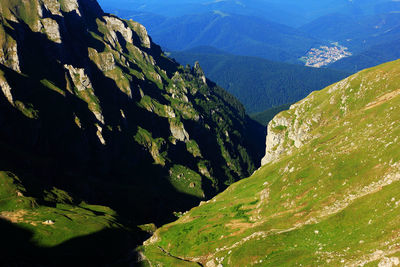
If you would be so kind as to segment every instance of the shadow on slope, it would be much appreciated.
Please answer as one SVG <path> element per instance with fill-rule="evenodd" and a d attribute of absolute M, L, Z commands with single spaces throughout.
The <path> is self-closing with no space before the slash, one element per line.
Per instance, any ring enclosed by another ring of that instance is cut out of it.
<path fill-rule="evenodd" d="M 169 136 L 169 126 L 167 121 L 146 110 L 139 108 L 135 103 L 135 99 L 130 98 L 120 90 L 112 79 L 106 77 L 88 58 L 87 50 L 82 49 L 75 43 L 71 44 L 67 42 L 65 46 L 75 46 L 67 51 L 76 51 L 77 57 L 62 55 L 62 45 L 51 42 L 43 34 L 31 32 L 27 27 L 21 27 L 21 23 L 13 23 L 14 32 L 9 33 L 17 40 L 22 40 L 17 34 L 23 34 L 23 41 L 37 45 L 27 46 L 20 44 L 19 57 L 21 62 L 28 63 L 21 66 L 22 72 L 28 76 L 21 75 L 2 66 L 1 68 L 10 84 L 16 103 L 30 103 L 31 107 L 23 106 L 23 111 L 39 116 L 31 119 L 24 116 L 7 102 L 3 95 L 1 103 L 2 115 L 2 141 L 8 146 L 9 152 L 6 159 L 2 161 L 2 165 L 8 162 L 10 166 L 2 166 L 2 169 L 14 171 L 19 177 L 38 177 L 34 183 L 43 185 L 36 197 L 41 195 L 41 191 L 56 186 L 90 201 L 111 207 L 123 215 L 129 215 L 129 211 L 120 211 L 130 204 L 146 203 L 147 209 L 156 206 L 162 206 L 158 210 L 162 213 L 169 213 L 174 209 L 193 206 L 197 201 L 192 197 L 176 192 L 166 179 L 167 173 L 162 167 L 152 164 L 153 160 L 143 148 L 132 141 L 138 126 L 152 130 L 153 137 Z M 90 77 L 105 120 L 105 124 L 111 127 L 102 130 L 106 145 L 100 143 L 95 124 L 102 124 L 89 109 L 87 103 L 76 95 L 64 90 L 62 94 L 51 90 L 43 85 L 42 80 L 50 77 L 56 88 L 66 88 L 64 64 L 74 64 L 91 70 Z M 147 221 L 158 221 L 165 216 L 153 211 L 135 214 L 138 224 Z M 132 82 L 132 86 L 145 88 L 149 91 L 158 89 L 154 83 L 137 80 Z M 127 197 L 118 193 L 125 191 L 137 192 Z M 122 121 L 120 109 L 126 112 L 127 121 Z M 7 160 L 13 151 L 16 155 L 14 160 Z M 76 116 L 80 119 L 81 128 L 76 123 Z M 177 201 L 160 201 L 166 197 Z M 123 127 L 121 131 L 113 130 L 119 126 Z M 70 40 L 77 40 L 79 36 L 73 36 Z M 41 68 L 34 64 L 40 62 Z M 143 222 L 141 217 L 146 218 Z M 153 186 L 158 184 L 159 188 Z"/>
<path fill-rule="evenodd" d="M 0 170 L 10 171 L 19 177 L 22 183 L 28 190 L 27 195 L 35 197 L 40 205 L 52 206 L 56 204 L 44 200 L 45 192 L 55 187 L 67 191 L 74 199 L 74 204 L 78 204 L 83 200 L 93 204 L 111 207 L 124 219 L 124 224 L 131 227 L 152 222 L 159 226 L 174 219 L 172 215 L 173 211 L 186 210 L 198 204 L 198 198 L 178 192 L 169 182 L 167 169 L 153 164 L 153 157 L 133 140 L 139 126 L 145 129 L 152 129 L 153 137 L 168 136 L 169 125 L 167 121 L 137 106 L 138 91 L 133 92 L 133 100 L 120 90 L 112 79 L 108 78 L 88 59 L 87 45 L 101 49 L 101 43 L 87 41 L 87 35 L 74 26 L 72 31 L 64 34 L 68 37 L 62 45 L 49 41 L 45 35 L 31 31 L 27 25 L 8 21 L 12 28 L 6 26 L 6 31 L 18 42 L 19 54 L 23 76 L 1 65 L 0 68 L 10 85 L 15 103 L 15 108 L 11 105 L 2 93 L 0 97 Z M 58 266 L 63 263 L 67 266 L 76 260 L 85 265 L 85 261 L 92 266 L 93 260 L 100 264 L 116 260 L 120 253 L 139 245 L 148 235 L 135 230 L 132 236 L 128 231 L 105 230 L 89 236 L 73 239 L 53 248 L 43 249 L 30 243 L 31 234 L 5 222 L 1 222 L 0 228 L 3 244 L 6 248 L 4 256 L 11 265 L 54 264 Z M 83 67 L 90 70 L 89 74 L 105 120 L 103 134 L 106 144 L 101 144 L 97 134 L 98 130 L 94 124 L 102 124 L 90 110 L 86 101 L 64 88 L 70 88 L 66 78 L 65 64 Z M 156 85 L 148 81 L 138 80 L 131 81 L 132 88 L 142 87 L 149 91 L 158 89 Z M 66 24 L 72 24 L 80 18 L 70 16 L 65 18 Z M 44 85 L 49 76 L 54 90 Z M 124 110 L 127 120 L 122 120 L 120 110 Z M 27 255 L 27 263 L 21 261 L 21 255 Z M 120 242 L 120 238 L 130 240 L 127 242 Z M 80 127 L 76 121 L 77 116 L 80 121 Z M 70 55 L 64 51 L 74 51 Z"/>
<path fill-rule="evenodd" d="M 33 240 L 34 234 L 24 228 L 11 223 L 0 218 L 0 234 L 2 238 L 0 245 L 1 252 L 0 257 L 0 265 L 3 266 L 112 266 L 127 266 L 137 261 L 138 254 L 132 248 L 137 241 L 133 236 L 129 236 L 126 231 L 113 229 L 104 230 L 91 235 L 83 236 L 75 238 L 54 247 L 42 247 L 37 245 Z"/>

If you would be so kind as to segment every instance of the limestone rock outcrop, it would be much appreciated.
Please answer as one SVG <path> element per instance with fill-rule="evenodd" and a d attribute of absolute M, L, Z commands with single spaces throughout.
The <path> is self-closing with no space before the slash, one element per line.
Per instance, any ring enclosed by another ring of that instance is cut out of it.
<path fill-rule="evenodd" d="M 265 165 L 279 159 L 282 154 L 290 154 L 293 149 L 297 149 L 314 137 L 310 133 L 314 125 L 318 124 L 321 118 L 321 114 L 315 114 L 310 117 L 312 118 L 304 119 L 307 114 L 307 110 L 309 109 L 308 103 L 311 99 L 307 99 L 291 106 L 289 111 L 283 112 L 279 114 L 268 124 L 266 142 L 266 153 L 260 165 Z"/>

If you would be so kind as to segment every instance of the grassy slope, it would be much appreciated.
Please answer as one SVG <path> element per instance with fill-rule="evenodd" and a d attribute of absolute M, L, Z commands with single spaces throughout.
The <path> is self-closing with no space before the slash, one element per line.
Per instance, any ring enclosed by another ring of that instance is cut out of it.
<path fill-rule="evenodd" d="M 301 266 L 324 265 L 335 266 L 368 264 L 373 267 L 386 256 L 400 257 L 400 234 L 399 230 L 400 210 L 399 192 L 400 188 L 400 154 L 397 145 L 400 130 L 397 124 L 400 118 L 400 106 L 399 87 L 400 61 L 395 61 L 359 73 L 322 91 L 315 92 L 305 100 L 297 104 L 295 108 L 282 113 L 276 117 L 309 124 L 310 138 L 306 144 L 289 155 L 285 154 L 277 161 L 266 165 L 249 178 L 236 183 L 210 201 L 192 210 L 177 221 L 160 228 L 142 249 L 152 264 L 169 262 L 170 257 L 160 251 L 160 247 L 177 257 L 204 264 L 208 262 L 221 263 L 225 266 Z M 321 116 L 318 123 L 312 121 L 317 113 Z M 287 139 L 286 147 L 292 143 Z"/>
<path fill-rule="evenodd" d="M 1 251 L 0 262 L 5 265 L 18 263 L 31 265 L 33 261 L 39 260 L 43 264 L 65 266 L 79 262 L 83 264 L 92 264 L 95 258 L 102 263 L 111 262 L 116 258 L 122 259 L 127 252 L 126 245 L 131 242 L 129 235 L 134 233 L 134 231 L 122 225 L 116 212 L 107 207 L 95 205 L 90 205 L 84 202 L 77 203 L 67 192 L 54 188 L 44 192 L 44 200 L 25 196 L 28 192 L 16 175 L 10 172 L 0 171 L 0 233 L 4 240 L 0 244 Z"/>
<path fill-rule="evenodd" d="M 12 222 L 19 223 L 24 228 L 31 230 L 35 233 L 32 240 L 40 246 L 55 246 L 73 237 L 87 235 L 91 233 L 96 232 L 108 227 L 121 227 L 116 219 L 116 213 L 109 208 L 101 206 L 89 205 L 83 202 L 79 205 L 72 205 L 73 199 L 64 191 L 53 188 L 52 190 L 44 192 L 46 196 L 45 199 L 50 203 L 55 204 L 46 206 L 37 204 L 34 198 L 24 196 L 25 188 L 19 183 L 19 179 L 13 173 L 1 171 L 0 174 L 0 194 L 2 198 L 0 200 L 0 218 Z M 44 223 L 49 220 L 55 223 L 51 226 Z M 97 215 L 102 214 L 102 216 Z"/>

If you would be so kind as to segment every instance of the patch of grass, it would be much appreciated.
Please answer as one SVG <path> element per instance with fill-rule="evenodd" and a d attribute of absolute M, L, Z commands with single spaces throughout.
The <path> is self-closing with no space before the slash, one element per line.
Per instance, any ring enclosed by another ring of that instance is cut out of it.
<path fill-rule="evenodd" d="M 180 192 L 195 196 L 199 198 L 204 198 L 204 192 L 202 186 L 202 179 L 200 175 L 196 172 L 182 165 L 173 165 L 170 171 L 170 181 L 173 186 Z"/>
<path fill-rule="evenodd" d="M 288 128 L 287 127 L 283 125 L 279 125 L 273 128 L 273 129 L 277 131 L 284 131 Z"/>
<path fill-rule="evenodd" d="M 34 107 L 31 103 L 24 103 L 18 100 L 17 99 L 14 103 L 17 108 L 27 117 L 33 119 L 37 119 L 39 116 L 39 112 Z"/>
<path fill-rule="evenodd" d="M 46 87 L 64 96 L 66 96 L 65 92 L 54 84 L 54 83 L 46 79 L 42 79 L 40 82 Z"/>
<path fill-rule="evenodd" d="M 230 209 L 233 214 L 233 218 L 238 219 L 244 219 L 245 221 L 249 221 L 249 215 L 248 217 L 247 212 L 251 211 L 251 209 L 243 209 L 243 204 L 239 204 Z"/>
<path fill-rule="evenodd" d="M 190 153 L 195 157 L 201 157 L 201 152 L 199 147 L 196 141 L 194 140 L 188 140 L 190 141 L 186 142 L 186 147 L 188 152 Z"/>
<path fill-rule="evenodd" d="M 0 219 L 10 222 L 33 233 L 32 242 L 42 247 L 52 247 L 74 238 L 87 235 L 98 232 L 105 229 L 116 229 L 127 230 L 118 222 L 116 212 L 107 207 L 91 205 L 84 203 L 77 205 L 72 205 L 73 199 L 64 191 L 54 188 L 49 192 L 45 192 L 45 201 L 53 203 L 54 207 L 42 205 L 38 205 L 34 198 L 25 196 L 26 191 L 20 182 L 17 176 L 10 172 L 1 171 L 0 174 Z"/>
<path fill-rule="evenodd" d="M 134 137 L 135 141 L 147 149 L 153 158 L 155 163 L 159 164 L 164 166 L 166 162 L 165 154 L 161 151 L 162 146 L 165 144 L 165 140 L 163 138 L 159 138 L 155 139 L 153 138 L 151 133 L 145 129 L 144 128 L 138 127 L 138 131 Z"/>
<path fill-rule="evenodd" d="M 21 209 L 36 207 L 37 205 L 35 199 L 26 197 L 24 197 L 26 190 L 20 182 L 19 178 L 10 172 L 0 171 L 0 211 L 13 211 Z"/>

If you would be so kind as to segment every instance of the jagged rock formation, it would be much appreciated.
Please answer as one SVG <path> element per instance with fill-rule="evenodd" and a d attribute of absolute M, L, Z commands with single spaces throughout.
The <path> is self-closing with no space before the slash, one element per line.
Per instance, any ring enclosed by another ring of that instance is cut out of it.
<path fill-rule="evenodd" d="M 125 229 L 119 222 L 116 214 L 134 228 L 138 225 L 152 223 L 160 224 L 171 219 L 173 212 L 186 210 L 205 198 L 214 195 L 231 183 L 249 175 L 255 170 L 259 146 L 252 135 L 253 122 L 247 117 L 241 103 L 205 77 L 199 65 L 184 68 L 163 55 L 160 47 L 153 43 L 142 25 L 104 13 L 95 0 L 3 0 L 0 6 L 0 135 L 1 171 L 6 171 L 0 178 L 15 184 L 24 192 L 23 196 L 12 194 L 11 199 L 20 198 L 23 203 L 37 203 L 18 206 L 23 211 L 13 220 L 8 207 L 0 207 L 0 216 L 13 223 L 30 222 L 30 229 L 45 246 L 58 245 L 69 238 L 90 234 L 105 228 Z M 89 208 L 94 220 L 100 218 L 95 230 L 86 230 L 84 222 L 75 223 L 72 213 L 65 211 L 75 209 L 80 213 Z M 53 238 L 51 243 L 41 233 L 70 231 L 66 218 L 70 218 L 72 225 L 81 230 Z M 91 203 L 109 206 L 117 212 L 103 211 L 78 203 Z M 43 208 L 49 218 L 40 218 L 41 221 L 52 221 L 51 227 L 37 222 Z M 111 216 L 110 223 L 102 222 L 104 216 Z M 59 203 L 70 206 L 57 211 Z M 141 237 L 134 237 L 136 243 Z"/>
<path fill-rule="evenodd" d="M 398 266 L 400 261 L 400 200 L 399 196 L 400 180 L 400 153 L 398 147 L 400 132 L 398 125 L 400 104 L 399 75 L 400 61 L 394 61 L 356 74 L 323 90 L 315 92 L 286 111 L 278 114 L 268 126 L 267 151 L 262 167 L 249 178 L 239 181 L 217 196 L 186 213 L 176 222 L 163 226 L 145 243 L 141 250 L 147 262 L 154 266 L 161 264 L 173 266 L 389 266 Z"/>

